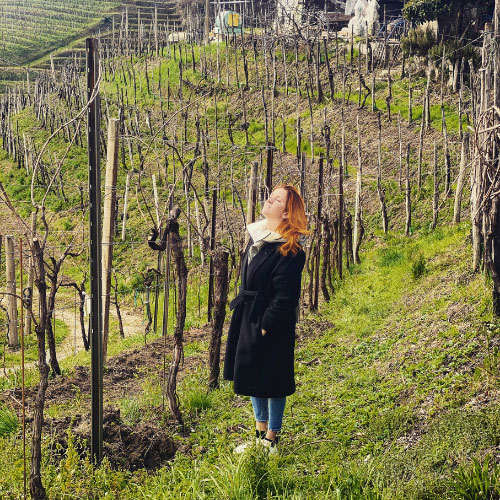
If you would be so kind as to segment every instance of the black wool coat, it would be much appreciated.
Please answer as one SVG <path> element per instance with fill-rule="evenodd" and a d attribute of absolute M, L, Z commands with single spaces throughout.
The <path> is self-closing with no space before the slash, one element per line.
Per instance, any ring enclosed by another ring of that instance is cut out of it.
<path fill-rule="evenodd" d="M 230 307 L 233 312 L 230 323 L 226 348 L 223 376 L 225 380 L 233 380 L 235 393 L 243 395 L 261 397 L 285 397 L 295 392 L 294 361 L 296 310 L 300 296 L 301 278 L 306 256 L 302 248 L 294 255 L 282 256 L 277 249 L 283 242 L 270 242 L 265 244 L 248 264 L 248 251 L 253 242 L 251 237 L 242 263 L 241 282 L 238 296 L 231 302 Z M 262 335 L 261 329 L 266 330 L 266 335 Z"/>

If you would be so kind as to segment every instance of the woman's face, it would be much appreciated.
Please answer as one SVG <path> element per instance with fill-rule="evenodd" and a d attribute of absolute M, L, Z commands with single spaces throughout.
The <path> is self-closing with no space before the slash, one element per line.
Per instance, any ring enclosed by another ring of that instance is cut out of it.
<path fill-rule="evenodd" d="M 268 219 L 273 220 L 280 222 L 282 219 L 286 219 L 288 214 L 287 215 L 286 209 L 288 193 L 284 188 L 277 188 L 272 192 L 267 201 L 266 201 L 262 210 L 262 214 Z"/>

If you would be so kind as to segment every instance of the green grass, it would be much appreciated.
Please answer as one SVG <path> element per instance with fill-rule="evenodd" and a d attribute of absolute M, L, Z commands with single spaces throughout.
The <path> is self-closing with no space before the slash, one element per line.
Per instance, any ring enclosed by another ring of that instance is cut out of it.
<path fill-rule="evenodd" d="M 72 456 L 71 448 L 63 462 L 46 464 L 43 475 L 51 498 L 59 498 L 61 491 L 118 498 L 250 499 L 263 498 L 419 500 L 472 498 L 462 491 L 477 487 L 477 478 L 499 481 L 496 471 L 484 472 L 483 457 L 499 444 L 500 412 L 495 404 L 466 405 L 484 391 L 485 384 L 495 391 L 498 386 L 500 372 L 488 375 L 484 370 L 486 355 L 483 321 L 491 321 L 491 298 L 484 277 L 468 273 L 469 245 L 465 242 L 468 226 L 463 224 L 407 238 L 389 234 L 381 244 L 363 252 L 362 261 L 337 287 L 331 302 L 322 305 L 321 312 L 304 320 L 306 337 L 299 337 L 296 354 L 297 392 L 287 400 L 282 455 L 269 457 L 254 450 L 241 457 L 231 454 L 234 446 L 252 434 L 253 419 L 249 398 L 235 396 L 229 383 L 223 382 L 219 391 L 207 392 L 207 368 L 202 364 L 189 367 L 178 388 L 182 411 L 191 433 L 176 438 L 190 447 L 190 455 L 179 453 L 169 465 L 153 474 L 130 473 L 110 470 L 106 464 L 93 472 L 85 461 Z M 125 396 L 119 403 L 125 422 L 132 423 L 161 418 L 161 379 L 147 377 L 138 395 Z M 413 256 L 421 254 L 427 270 L 416 279 L 412 276 Z M 185 347 L 194 356 L 206 352 L 200 343 Z M 317 329 L 313 320 L 329 320 L 330 326 Z M 71 458 L 73 481 L 69 483 L 65 470 Z M 16 461 L 5 469 L 16 477 Z M 11 454 L 19 457 L 19 444 L 15 444 Z M 0 463 L 6 461 L 0 452 Z"/>
<path fill-rule="evenodd" d="M 19 426 L 19 422 L 15 413 L 14 413 L 6 407 L 0 403 L 0 438 L 3 438 L 15 432 Z"/>
<path fill-rule="evenodd" d="M 1 366 L 9 368 L 21 365 L 21 351 L 19 346 L 14 349 L 9 348 L 6 344 L 2 344 L 0 347 Z M 36 335 L 33 330 L 31 335 L 25 337 L 25 363 L 31 363 L 38 360 L 37 339 Z M 69 333 L 69 326 L 62 321 L 56 318 L 54 325 L 55 325 L 55 337 L 56 349 L 65 340 Z"/>

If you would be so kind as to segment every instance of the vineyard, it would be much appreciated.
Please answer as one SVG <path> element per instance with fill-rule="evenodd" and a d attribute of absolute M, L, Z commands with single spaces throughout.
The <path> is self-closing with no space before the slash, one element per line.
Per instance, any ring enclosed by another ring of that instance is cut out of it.
<path fill-rule="evenodd" d="M 1 6 L 2 58 L 19 65 L 39 59 L 31 71 L 12 69 L 12 80 L 0 98 L 0 329 L 3 333 L 0 405 L 0 493 L 7 498 L 80 498 L 381 499 L 468 498 L 477 478 L 490 484 L 491 499 L 499 492 L 498 324 L 500 277 L 496 246 L 498 181 L 496 171 L 498 114 L 496 25 L 461 40 L 435 38 L 433 51 L 419 55 L 409 25 L 399 40 L 383 34 L 355 38 L 343 35 L 315 11 L 311 23 L 282 30 L 273 27 L 275 12 L 263 9 L 243 34 L 220 37 L 206 44 L 197 15 L 181 26 L 179 12 L 171 3 L 147 2 L 50 2 L 18 0 Z M 297 392 L 288 401 L 284 451 L 276 458 L 256 450 L 240 457 L 231 451 L 253 431 L 248 398 L 236 396 L 219 374 L 230 312 L 227 304 L 236 296 L 246 242 L 245 225 L 258 219 L 268 195 L 279 182 L 296 185 L 305 199 L 309 227 L 296 338 Z M 88 165 L 94 139 L 102 167 L 102 269 L 104 380 L 104 462 L 95 467 L 90 450 L 91 220 L 92 200 Z M 94 94 L 83 73 L 87 61 L 83 38 L 88 28 L 99 46 Z M 98 128 L 94 138 L 87 129 L 96 109 Z M 181 42 L 171 35 L 184 29 Z"/>
<path fill-rule="evenodd" d="M 55 0 L 12 1 L 3 0 L 0 4 L 0 28 L 1 38 L 0 57 L 4 65 L 6 61 L 12 65 L 22 65 L 40 57 L 61 46 L 69 43 L 75 35 L 82 36 L 82 32 L 87 28 L 91 28 L 100 22 L 102 29 L 106 29 L 111 20 L 105 18 L 118 4 L 118 2 L 94 0 L 87 0 L 83 2 Z"/>
<path fill-rule="evenodd" d="M 53 70 L 73 59 L 78 61 L 82 69 L 85 59 L 85 37 L 94 34 L 102 37 L 114 35 L 115 24 L 126 23 L 126 31 L 133 36 L 143 30 L 149 29 L 154 21 L 165 29 L 174 30 L 180 23 L 179 15 L 175 3 L 154 1 L 156 0 L 138 2 L 134 0 L 112 1 L 91 0 L 84 2 L 50 0 L 28 1 L 24 0 L 14 1 L 3 0 L 0 4 L 0 91 L 13 82 L 26 80 L 26 67 L 30 67 L 30 73 L 33 80 L 41 73 Z"/>

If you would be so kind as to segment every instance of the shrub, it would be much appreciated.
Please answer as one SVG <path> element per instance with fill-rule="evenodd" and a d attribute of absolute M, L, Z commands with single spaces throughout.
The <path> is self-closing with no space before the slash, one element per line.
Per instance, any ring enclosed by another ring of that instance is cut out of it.
<path fill-rule="evenodd" d="M 407 57 L 410 53 L 422 57 L 427 57 L 429 52 L 436 44 L 437 40 L 433 30 L 428 27 L 425 30 L 420 28 L 412 29 L 408 31 L 408 36 L 401 38 L 401 48 Z"/>
<path fill-rule="evenodd" d="M 416 279 L 420 278 L 424 274 L 426 270 L 426 266 L 425 257 L 420 253 L 415 259 L 412 263 L 411 268 L 411 273 L 413 278 Z"/>
<path fill-rule="evenodd" d="M 410 0 L 403 6 L 403 16 L 409 21 L 416 23 L 422 23 L 436 19 L 441 15 L 450 10 L 452 4 L 452 0 Z"/>
<path fill-rule="evenodd" d="M 479 67 L 480 63 L 480 55 L 477 49 L 473 45 L 464 43 L 464 42 L 457 39 L 453 39 L 443 43 L 443 40 L 438 44 L 436 43 L 428 52 L 428 57 L 433 61 L 436 66 L 440 66 L 444 48 L 446 60 L 453 64 L 459 59 L 465 59 L 465 61 L 473 60 L 474 67 Z"/>

